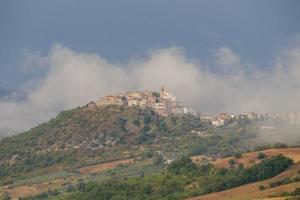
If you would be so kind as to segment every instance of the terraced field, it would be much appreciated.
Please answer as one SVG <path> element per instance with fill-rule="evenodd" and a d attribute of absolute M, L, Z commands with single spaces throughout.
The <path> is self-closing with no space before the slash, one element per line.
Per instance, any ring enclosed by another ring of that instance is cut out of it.
<path fill-rule="evenodd" d="M 80 174 L 73 173 L 69 173 L 64 171 L 52 173 L 30 178 L 19 181 L 11 185 L 7 185 L 0 188 L 0 193 L 7 193 L 11 196 L 12 200 L 17 200 L 21 197 L 26 197 L 36 195 L 47 191 L 51 189 L 65 190 L 66 185 L 69 183 L 77 183 L 79 179 L 86 180 L 100 181 L 104 181 L 109 179 L 113 177 L 117 179 L 120 178 L 138 176 L 142 173 L 147 174 L 154 173 L 162 169 L 153 166 L 147 161 L 136 163 L 134 163 L 134 159 L 123 159 L 125 160 L 120 160 L 83 167 L 78 170 Z"/>
<path fill-rule="evenodd" d="M 84 175 L 87 174 L 97 173 L 110 169 L 117 167 L 118 165 L 125 164 L 132 164 L 134 160 L 135 159 L 126 159 L 122 160 L 118 160 L 110 162 L 98 164 L 89 166 L 83 167 L 79 169 L 80 174 Z"/>
<path fill-rule="evenodd" d="M 12 200 L 18 200 L 20 196 L 21 197 L 26 197 L 36 195 L 47 191 L 50 189 L 57 189 L 63 186 L 63 184 L 67 181 L 71 181 L 71 178 L 67 179 L 59 179 L 47 182 L 30 185 L 17 186 L 17 187 L 12 186 L 8 186 L 4 188 L 1 189 L 6 192 L 10 195 Z"/>
<path fill-rule="evenodd" d="M 161 170 L 161 168 L 156 168 L 147 161 L 139 162 L 134 162 L 134 159 L 124 159 L 110 162 L 97 164 L 83 167 L 78 169 L 78 173 L 74 173 L 63 171 L 57 171 L 58 168 L 52 171 L 52 173 L 37 176 L 18 181 L 12 185 L 8 185 L 0 188 L 0 191 L 6 192 L 11 196 L 13 200 L 17 200 L 21 197 L 26 197 L 32 195 L 36 195 L 49 190 L 50 189 L 64 189 L 68 183 L 76 183 L 78 179 L 99 181 L 104 181 L 112 178 L 120 178 L 138 176 L 142 173 L 151 174 Z M 228 160 L 233 159 L 238 163 L 242 163 L 246 166 L 249 166 L 255 163 L 259 163 L 261 160 L 257 158 L 258 152 L 263 152 L 268 157 L 282 154 L 293 159 L 296 164 L 294 165 L 286 171 L 272 178 L 267 180 L 246 185 L 221 192 L 215 193 L 193 198 L 193 200 L 201 199 L 206 200 L 230 199 L 237 200 L 263 199 L 268 200 L 280 200 L 283 198 L 267 198 L 271 196 L 278 196 L 285 192 L 290 192 L 300 186 L 300 182 L 291 183 L 272 188 L 268 187 L 270 183 L 279 180 L 297 175 L 300 168 L 300 148 L 285 148 L 283 149 L 270 149 L 262 151 L 243 154 L 241 158 L 236 159 L 232 157 L 212 161 L 211 158 L 202 156 L 193 156 L 192 159 L 196 162 L 204 159 L 211 162 L 218 167 L 229 167 Z M 264 185 L 266 190 L 260 190 L 258 186 Z"/>

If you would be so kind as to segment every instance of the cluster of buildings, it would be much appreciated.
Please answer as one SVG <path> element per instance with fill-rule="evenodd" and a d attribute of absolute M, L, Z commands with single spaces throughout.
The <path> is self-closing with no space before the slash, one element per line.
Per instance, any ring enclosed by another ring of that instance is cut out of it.
<path fill-rule="evenodd" d="M 161 87 L 160 93 L 147 91 L 139 91 L 122 93 L 115 96 L 110 95 L 101 98 L 95 101 L 88 104 L 88 107 L 102 106 L 115 105 L 121 105 L 136 106 L 142 109 L 151 109 L 155 111 L 158 115 L 163 116 L 186 114 L 198 115 L 197 113 L 191 109 L 186 107 L 179 101 L 176 98 L 172 93 L 166 91 L 164 87 Z"/>
<path fill-rule="evenodd" d="M 300 113 L 298 112 L 292 112 L 290 113 L 270 113 L 264 114 L 264 118 L 268 118 L 282 120 L 287 121 L 293 124 L 297 123 L 297 125 L 300 121 Z"/>
<path fill-rule="evenodd" d="M 244 120 L 254 121 L 271 120 L 278 120 L 287 122 L 291 124 L 299 124 L 300 120 L 300 113 L 263 113 L 247 112 L 249 113 L 235 115 L 227 113 L 221 113 L 216 116 L 217 117 L 213 117 L 210 115 L 199 115 L 200 120 L 205 120 L 210 122 L 213 126 L 218 126 L 216 127 L 222 126 L 229 123 L 233 121 Z"/>
<path fill-rule="evenodd" d="M 179 115 L 184 114 L 190 114 L 200 118 L 202 121 L 206 121 L 217 127 L 222 126 L 233 121 L 242 120 L 246 119 L 252 121 L 257 120 L 272 119 L 270 120 L 278 119 L 287 121 L 291 123 L 300 123 L 300 113 L 269 113 L 261 114 L 250 112 L 243 114 L 236 115 L 225 113 L 221 113 L 214 117 L 210 115 L 201 114 L 196 112 L 190 108 L 186 107 L 170 92 L 166 91 L 164 87 L 161 87 L 160 92 L 140 91 L 122 93 L 114 96 L 112 95 L 105 96 L 101 98 L 88 104 L 87 107 L 90 108 L 102 106 L 115 105 L 119 105 L 136 106 L 142 109 L 151 109 L 155 111 L 155 113 L 161 116 Z"/>
<path fill-rule="evenodd" d="M 253 120 L 257 120 L 262 119 L 262 116 L 259 114 L 252 112 L 250 112 L 246 114 L 240 114 L 236 115 L 227 113 L 219 113 L 216 117 L 206 116 L 205 115 L 205 119 L 211 120 L 210 121 L 213 126 L 222 126 L 229 122 L 239 120 L 243 120 L 245 119 L 253 121 Z M 201 114 L 200 116 L 200 120 L 202 118 Z"/>

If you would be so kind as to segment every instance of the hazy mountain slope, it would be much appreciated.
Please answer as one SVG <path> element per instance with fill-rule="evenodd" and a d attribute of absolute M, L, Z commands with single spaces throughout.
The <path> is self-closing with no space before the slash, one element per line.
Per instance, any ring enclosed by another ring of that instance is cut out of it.
<path fill-rule="evenodd" d="M 120 106 L 113 105 L 109 106 L 91 107 L 86 106 L 63 112 L 53 119 L 26 132 L 10 137 L 5 138 L 0 141 L 0 185 L 5 185 L 13 183 L 21 179 L 26 179 L 38 176 L 48 176 L 47 169 L 51 166 L 57 166 L 57 170 L 53 173 L 56 178 L 56 173 L 77 173 L 80 168 L 87 165 L 95 165 L 116 160 L 133 159 L 143 161 L 148 159 L 150 155 L 159 155 L 163 158 L 163 162 L 172 160 L 182 155 L 207 155 L 213 157 L 220 157 L 232 155 L 236 152 L 243 152 L 254 149 L 259 144 L 256 139 L 256 124 L 246 123 L 239 124 L 237 123 L 222 127 L 214 127 L 206 123 L 191 115 L 186 114 L 175 116 L 162 117 L 156 114 L 150 109 L 139 109 L 138 107 Z"/>
<path fill-rule="evenodd" d="M 111 160 L 140 154 L 138 145 L 151 146 L 158 150 L 165 147 L 165 143 L 160 148 L 160 143 L 171 139 L 171 144 L 175 144 L 182 141 L 173 141 L 176 136 L 184 137 L 194 128 L 202 128 L 201 122 L 196 118 L 188 115 L 179 117 L 169 117 L 165 118 L 157 115 L 151 110 L 142 110 L 136 107 L 118 106 L 109 106 L 107 107 L 98 107 L 94 109 L 87 109 L 87 107 L 79 108 L 63 112 L 50 121 L 28 131 L 18 135 L 3 139 L 0 143 L 0 160 L 1 176 L 14 172 L 23 171 L 29 171 L 37 167 L 43 167 L 57 163 L 63 163 L 68 164 L 86 160 L 96 157 L 103 160 Z M 126 155 L 120 154 L 124 151 L 129 151 L 131 155 Z M 179 146 L 173 149 L 176 150 L 186 146 Z M 109 152 L 109 156 L 105 157 L 105 152 Z"/>

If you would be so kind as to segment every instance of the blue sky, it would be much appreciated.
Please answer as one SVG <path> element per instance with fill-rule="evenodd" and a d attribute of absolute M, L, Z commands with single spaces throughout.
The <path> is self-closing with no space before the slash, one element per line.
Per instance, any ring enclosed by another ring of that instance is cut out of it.
<path fill-rule="evenodd" d="M 232 0 L 155 0 L 148 1 L 138 0 L 91 0 L 87 1 L 69 0 L 53 0 L 49 1 L 31 0 L 24 1 L 10 0 L 0 0 L 0 87 L 17 88 L 25 82 L 38 74 L 34 73 L 26 74 L 20 68 L 24 50 L 39 51 L 42 55 L 46 54 L 54 43 L 59 43 L 79 52 L 96 53 L 114 63 L 118 63 L 126 61 L 133 57 L 139 57 L 154 49 L 166 48 L 174 45 L 183 48 L 188 57 L 197 59 L 206 60 L 215 49 L 225 46 L 230 48 L 244 58 L 249 60 L 261 69 L 271 67 L 279 51 L 290 44 L 300 33 L 300 0 L 250 0 L 246 1 Z"/>

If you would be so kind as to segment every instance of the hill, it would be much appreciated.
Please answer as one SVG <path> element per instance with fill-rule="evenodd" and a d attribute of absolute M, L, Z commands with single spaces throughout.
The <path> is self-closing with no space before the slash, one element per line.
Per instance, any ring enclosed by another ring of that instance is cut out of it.
<path fill-rule="evenodd" d="M 98 107 L 91 110 L 86 107 L 78 108 L 63 112 L 50 121 L 28 131 L 11 137 L 5 138 L 0 141 L 0 173 L 1 181 L 6 180 L 2 177 L 13 176 L 17 177 L 19 172 L 23 173 L 60 163 L 65 166 L 79 167 L 97 162 L 103 162 L 140 156 L 144 153 L 156 151 L 168 152 L 175 154 L 187 152 L 187 141 L 193 140 L 196 136 L 190 135 L 190 130 L 195 128 L 200 129 L 206 127 L 200 120 L 190 115 L 185 115 L 174 117 L 163 117 L 158 115 L 150 109 L 146 110 L 139 109 L 138 107 L 120 106 L 113 105 Z M 176 147 L 171 149 L 172 146 Z"/>
<path fill-rule="evenodd" d="M 227 163 L 234 157 L 222 158 L 254 150 L 258 147 L 265 144 L 258 139 L 257 134 L 260 127 L 255 120 L 244 120 L 232 121 L 222 126 L 213 126 L 207 120 L 203 120 L 185 107 L 173 96 L 173 95 L 161 90 L 162 98 L 157 93 L 145 92 L 136 92 L 115 96 L 107 96 L 85 106 L 62 112 L 56 117 L 26 132 L 0 140 L 0 191 L 6 192 L 15 199 L 32 195 L 37 195 L 52 192 L 58 190 L 63 193 L 67 190 L 69 185 L 78 185 L 92 181 L 96 181 L 98 185 L 113 180 L 123 181 L 128 179 L 133 180 L 138 177 L 149 176 L 149 183 L 156 187 L 156 183 L 164 184 L 162 177 L 169 179 L 165 173 L 170 163 L 184 156 L 192 156 L 192 160 L 200 160 L 199 166 L 209 164 L 207 169 L 213 173 L 226 173 L 236 179 L 238 171 L 223 171 L 219 167 L 236 168 L 241 163 L 248 167 L 254 167 L 260 164 L 260 160 L 256 159 L 256 153 L 245 154 L 235 161 L 235 165 L 231 166 Z M 173 178 L 181 184 L 182 189 L 181 198 L 199 194 L 197 187 L 193 186 L 193 182 L 182 175 L 175 174 Z M 264 151 L 268 160 L 279 153 L 274 149 Z M 286 150 L 291 156 L 295 156 L 299 153 L 296 148 L 294 152 Z M 214 176 L 208 176 L 212 183 L 225 180 L 214 180 Z M 135 105 L 136 99 L 145 104 Z M 202 185 L 202 178 L 203 174 L 199 178 L 198 183 Z M 205 194 L 209 192 L 201 189 L 200 193 Z M 201 166 L 198 173 L 204 173 Z M 208 163 L 213 160 L 213 166 Z M 248 173 L 247 169 L 242 173 Z"/>
<path fill-rule="evenodd" d="M 285 148 L 277 149 L 271 148 L 273 149 L 269 149 L 242 154 L 239 158 L 230 157 L 222 159 L 218 159 L 211 163 L 219 168 L 224 167 L 230 168 L 230 160 L 235 160 L 235 166 L 242 164 L 247 167 L 250 167 L 261 162 L 263 160 L 281 154 L 293 160 L 296 164 L 293 165 L 285 171 L 281 173 L 276 176 L 266 180 L 244 185 L 231 189 L 205 195 L 197 197 L 189 198 L 189 200 L 227 200 L 254 200 L 252 199 L 277 200 L 285 199 L 288 197 L 282 197 L 282 195 L 293 196 L 288 194 L 294 192 L 296 188 L 300 188 L 300 177 L 299 173 L 300 165 L 300 148 Z M 260 154 L 265 155 L 264 158 L 258 159 Z"/>
<path fill-rule="evenodd" d="M 116 160 L 142 157 L 159 152 L 166 160 L 172 160 L 181 155 L 192 154 L 190 155 L 201 154 L 217 157 L 229 155 L 233 155 L 237 151 L 242 151 L 252 150 L 259 144 L 256 139 L 255 126 L 250 124 L 241 126 L 214 127 L 194 116 L 189 114 L 172 115 L 164 116 L 158 114 L 151 109 L 142 109 L 136 106 L 116 105 L 99 106 L 91 107 L 89 103 L 88 105 L 60 113 L 57 117 L 26 132 L 10 137 L 4 138 L 0 142 L 0 184 L 5 184 L 19 178 L 20 174 L 29 173 L 52 165 L 59 164 L 65 169 L 73 170 L 83 166 Z"/>
<path fill-rule="evenodd" d="M 57 200 L 68 199 L 72 200 L 95 199 L 184 199 L 185 197 L 194 196 L 200 193 L 205 194 L 230 188 L 244 184 L 267 179 L 276 175 L 284 171 L 293 163 L 289 158 L 279 155 L 274 157 L 266 159 L 259 164 L 246 168 L 238 168 L 229 170 L 219 169 L 210 165 L 198 166 L 194 163 L 188 157 L 184 157 L 175 161 L 169 165 L 165 171 L 151 174 L 144 176 L 123 179 L 117 180 L 113 179 L 103 182 L 90 182 L 92 181 L 77 184 L 73 190 L 55 193 L 51 192 L 47 192 L 29 199 L 48 199 Z"/>
<path fill-rule="evenodd" d="M 246 167 L 248 167 L 254 164 L 257 164 L 263 160 L 259 158 L 261 154 L 264 158 L 269 158 L 273 156 L 281 154 L 292 159 L 297 164 L 300 160 L 300 148 L 283 148 L 277 149 L 273 148 L 269 149 L 258 151 L 243 154 L 243 155 L 240 156 L 242 157 L 236 158 L 233 156 L 222 159 L 216 159 L 218 160 L 212 162 L 212 164 L 218 167 L 224 167 L 229 168 L 230 166 L 230 160 L 234 159 L 236 165 L 242 164 Z"/>
<path fill-rule="evenodd" d="M 214 193 L 192 198 L 189 198 L 189 200 L 243 200 L 264 199 L 268 199 L 272 196 L 280 196 L 277 198 L 281 198 L 282 194 L 286 192 L 293 192 L 296 188 L 300 188 L 300 182 L 295 182 L 287 184 L 282 185 L 277 187 L 270 188 L 270 184 L 283 179 L 295 177 L 297 176 L 300 165 L 298 164 L 293 166 L 284 172 L 272 178 L 267 180 L 245 185 L 231 189 L 220 192 Z M 267 188 L 263 190 L 258 189 L 262 186 L 264 186 Z M 271 200 L 274 198 L 270 199 Z"/>
<path fill-rule="evenodd" d="M 173 180 L 173 179 L 177 180 L 173 183 L 183 184 L 186 191 L 185 193 L 178 193 L 178 198 L 182 199 L 186 195 L 191 195 L 198 192 L 209 192 L 197 187 L 199 187 L 205 179 L 205 186 L 210 182 L 212 185 L 208 186 L 213 188 L 218 189 L 218 182 L 224 178 L 239 178 L 235 175 L 243 176 L 237 166 L 238 172 L 230 171 L 236 169 L 232 168 L 228 171 L 224 171 L 223 169 L 217 170 L 217 168 L 207 166 L 208 168 L 199 167 L 199 173 L 195 167 L 195 166 L 189 164 L 188 160 L 181 162 L 176 162 L 168 167 L 168 174 L 165 174 L 161 168 L 162 174 L 156 176 L 156 172 L 146 173 L 147 166 L 147 162 L 142 162 L 129 159 L 121 160 L 79 168 L 79 176 L 73 175 L 66 178 L 57 178 L 50 181 L 45 179 L 39 183 L 35 183 L 28 180 L 25 185 L 13 186 L 13 185 L 0 188 L 0 190 L 6 191 L 12 198 L 17 200 L 20 197 L 25 197 L 29 195 L 37 195 L 41 193 L 48 193 L 48 191 L 64 191 L 63 195 L 68 194 L 69 186 L 79 184 L 83 180 L 88 182 L 92 180 L 99 182 L 103 181 L 102 177 L 106 170 L 114 170 L 116 168 L 117 177 L 108 171 L 110 178 L 105 181 L 111 181 L 111 178 L 116 179 L 123 183 L 125 179 L 119 178 L 122 174 L 128 177 L 127 171 L 122 171 L 121 164 L 129 164 L 125 169 L 132 171 L 133 170 L 137 172 L 137 174 L 143 172 L 149 175 L 144 179 L 137 178 L 138 184 L 150 184 L 154 187 L 159 187 L 155 184 L 160 184 L 164 185 L 164 178 Z M 297 186 L 298 182 L 289 182 L 292 184 L 286 185 L 281 185 L 271 188 L 269 188 L 270 183 L 274 184 L 280 181 L 289 179 L 291 181 L 298 177 L 299 164 L 296 164 L 277 176 L 262 182 L 251 184 L 240 192 L 237 194 L 244 195 L 247 189 L 251 195 L 259 194 L 264 191 L 264 197 L 271 195 L 278 195 L 284 192 L 292 192 Z M 272 151 L 273 154 L 265 157 L 260 161 L 269 162 L 268 159 L 273 159 L 273 156 L 278 156 L 282 152 L 286 155 L 288 155 L 296 161 L 299 156 L 299 148 L 287 148 L 285 149 L 274 149 L 264 150 L 264 153 Z M 261 151 L 244 154 L 241 156 L 245 160 L 252 160 L 252 154 L 258 155 Z M 134 176 L 129 179 L 129 183 L 133 183 Z M 251 168 L 259 162 L 249 165 L 248 168 Z M 263 185 L 265 189 L 263 191 L 258 188 Z M 213 195 L 212 199 L 215 199 L 214 195 L 219 193 L 213 193 L 207 196 Z M 142 171 L 135 167 L 139 165 L 141 166 Z M 281 162 L 272 164 L 270 166 L 276 166 Z M 268 169 L 271 167 L 267 165 L 264 171 Z M 95 175 L 96 173 L 100 175 L 99 178 Z M 207 174 L 207 170 L 211 171 L 211 173 Z M 51 193 L 46 196 L 53 196 Z M 227 173 L 229 174 L 224 177 L 223 176 Z M 238 188 L 242 188 L 245 186 L 237 187 Z M 52 169 L 53 173 L 56 169 Z M 35 199 L 39 199 L 38 195 Z M 52 170 L 48 169 L 49 173 Z M 149 195 L 149 198 L 154 196 Z M 229 189 L 231 190 L 235 191 L 235 189 Z M 177 167 L 171 167 L 172 165 Z M 239 174 L 234 175 L 237 172 Z"/>

